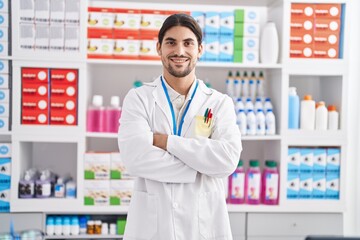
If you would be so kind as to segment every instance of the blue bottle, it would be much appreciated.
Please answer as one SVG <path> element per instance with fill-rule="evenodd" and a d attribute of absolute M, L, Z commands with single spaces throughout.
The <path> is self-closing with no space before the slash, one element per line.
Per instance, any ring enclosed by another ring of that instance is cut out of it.
<path fill-rule="evenodd" d="M 289 97 L 288 116 L 288 128 L 291 129 L 299 129 L 300 109 L 300 102 L 299 97 L 296 92 L 296 88 L 294 87 L 290 87 L 289 90 Z"/>

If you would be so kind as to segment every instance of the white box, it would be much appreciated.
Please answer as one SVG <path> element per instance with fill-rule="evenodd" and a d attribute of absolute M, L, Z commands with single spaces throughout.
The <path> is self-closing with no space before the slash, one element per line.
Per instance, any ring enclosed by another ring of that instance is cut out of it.
<path fill-rule="evenodd" d="M 129 58 L 133 57 L 137 57 L 139 56 L 140 46 L 140 40 L 138 39 L 114 39 L 114 50 L 113 52 L 114 56 L 123 57 L 129 57 Z"/>
<path fill-rule="evenodd" d="M 222 61 L 233 62 L 233 54 L 234 50 L 233 37 L 226 36 L 222 36 L 221 34 L 219 44 L 220 42 L 219 49 L 219 61 Z"/>
<path fill-rule="evenodd" d="M 49 49 L 50 28 L 48 24 L 36 24 L 35 33 L 35 50 L 38 51 L 48 51 Z"/>
<path fill-rule="evenodd" d="M 112 29 L 114 25 L 114 18 L 115 16 L 113 12 L 99 11 L 90 11 L 92 12 L 88 12 L 88 16 L 87 27 L 90 28 L 91 28 Z"/>
<path fill-rule="evenodd" d="M 204 33 L 205 27 L 205 13 L 200 11 L 191 11 L 191 15 L 196 21 Z"/>
<path fill-rule="evenodd" d="M 20 24 L 19 28 L 20 32 L 19 42 L 21 50 L 34 50 L 35 42 L 35 25 L 31 23 L 20 23 Z"/>
<path fill-rule="evenodd" d="M 9 103 L 0 103 L 0 117 L 9 117 Z"/>
<path fill-rule="evenodd" d="M 0 74 L 0 89 L 9 89 L 9 75 L 7 74 Z"/>
<path fill-rule="evenodd" d="M 79 23 L 80 21 L 80 0 L 65 0 L 65 22 L 68 23 Z"/>
<path fill-rule="evenodd" d="M 326 149 L 324 148 L 317 148 L 313 150 L 313 155 L 314 153 L 313 160 L 313 172 L 325 172 L 326 169 L 327 159 Z"/>
<path fill-rule="evenodd" d="M 156 48 L 157 40 L 155 39 L 141 39 L 140 41 L 140 45 L 139 56 L 148 57 L 157 57 L 159 56 Z"/>
<path fill-rule="evenodd" d="M 259 50 L 259 38 L 255 37 L 244 37 L 243 40 L 243 50 L 247 51 L 250 50 Z"/>
<path fill-rule="evenodd" d="M 8 42 L 0 42 L 0 56 L 8 56 Z"/>
<path fill-rule="evenodd" d="M 309 148 L 301 148 L 300 151 L 301 156 L 300 165 L 300 172 L 312 172 L 313 170 L 313 149 Z"/>
<path fill-rule="evenodd" d="M 90 38 L 92 39 L 88 39 L 88 43 L 87 54 L 90 55 L 97 55 L 108 56 L 112 56 L 114 48 L 114 39 L 102 38 Z"/>
<path fill-rule="evenodd" d="M 0 60 L 0 74 L 8 74 L 9 72 L 9 65 L 8 60 Z"/>
<path fill-rule="evenodd" d="M 11 176 L 11 158 L 9 157 L 4 157 L 1 155 L 9 155 L 9 152 L 4 152 L 9 150 L 8 149 L 7 146 L 3 146 L 3 144 L 0 144 L 0 156 L 1 154 L 0 163 L 0 185 L 9 184 L 10 184 Z"/>
<path fill-rule="evenodd" d="M 20 22 L 34 22 L 35 16 L 35 0 L 20 0 L 20 9 L 19 13 L 20 17 Z"/>
<path fill-rule="evenodd" d="M 8 13 L 9 11 L 9 6 L 8 1 L 10 0 L 0 0 L 0 12 Z"/>
<path fill-rule="evenodd" d="M 3 42 L 9 42 L 9 38 L 8 31 L 9 33 L 8 27 L 0 27 L 0 41 Z"/>
<path fill-rule="evenodd" d="M 9 118 L 7 117 L 0 117 L 0 132 L 8 132 L 9 130 Z"/>
<path fill-rule="evenodd" d="M 11 143 L 0 143 L 0 158 L 10 158 L 12 155 L 12 147 Z"/>
<path fill-rule="evenodd" d="M 260 25 L 257 23 L 244 23 L 244 31 L 243 36 L 246 37 L 260 37 Z"/>
<path fill-rule="evenodd" d="M 65 20 L 65 0 L 50 0 L 50 22 L 53 23 L 63 23 Z"/>
<path fill-rule="evenodd" d="M 49 50 L 52 51 L 64 51 L 64 25 L 60 24 L 50 24 L 49 45 Z"/>
<path fill-rule="evenodd" d="M 9 103 L 10 99 L 9 93 L 9 89 L 0 89 L 0 103 Z"/>
<path fill-rule="evenodd" d="M 321 199 L 325 198 L 326 186 L 326 181 L 325 172 L 321 173 L 317 173 L 313 174 L 313 185 L 312 198 L 317 199 Z"/>
<path fill-rule="evenodd" d="M 327 162 L 326 171 L 329 172 L 339 172 L 340 170 L 340 149 L 338 148 L 328 148 L 327 151 Z"/>
<path fill-rule="evenodd" d="M 217 61 L 219 60 L 220 48 L 220 44 L 219 37 L 217 36 L 213 36 L 209 35 L 211 36 L 206 36 L 205 43 L 205 60 L 208 61 Z"/>
<path fill-rule="evenodd" d="M 129 205 L 133 191 L 134 185 L 134 180 L 111 180 L 110 183 L 110 205 Z"/>
<path fill-rule="evenodd" d="M 246 50 L 248 51 L 243 51 L 243 63 L 259 63 L 259 50 Z"/>
<path fill-rule="evenodd" d="M 296 199 L 299 197 L 300 181 L 299 174 L 297 173 L 288 173 L 287 178 L 287 198 L 290 199 Z"/>
<path fill-rule="evenodd" d="M 339 173 L 326 173 L 326 191 L 325 198 L 330 199 L 339 199 L 340 191 Z"/>
<path fill-rule="evenodd" d="M 115 30 L 139 30 L 140 28 L 141 16 L 140 11 L 121 9 L 115 9 L 114 16 L 114 26 L 113 26 Z"/>
<path fill-rule="evenodd" d="M 220 12 L 220 35 L 233 36 L 234 34 L 234 13 L 233 11 L 231 12 Z"/>
<path fill-rule="evenodd" d="M 84 205 L 97 206 L 107 206 L 109 205 L 110 195 L 110 181 L 106 180 L 85 180 L 84 183 Z"/>
<path fill-rule="evenodd" d="M 217 12 L 206 12 L 205 15 L 205 34 L 210 35 L 219 35 L 220 31 L 220 14 Z"/>
<path fill-rule="evenodd" d="M 311 173 L 300 173 L 300 185 L 299 194 L 299 198 L 304 199 L 308 199 L 312 197 L 313 185 L 313 178 Z"/>
<path fill-rule="evenodd" d="M 10 210 L 10 184 L 0 184 L 0 213 L 3 212 L 9 212 Z"/>
<path fill-rule="evenodd" d="M 244 11 L 244 22 L 247 23 L 259 23 L 260 21 L 260 13 L 259 9 L 253 8 L 245 8 Z"/>
<path fill-rule="evenodd" d="M 9 25 L 9 17 L 8 13 L 0 13 L 0 27 L 8 27 Z"/>
<path fill-rule="evenodd" d="M 75 25 L 65 25 L 64 45 L 64 50 L 67 51 L 79 51 L 80 38 L 79 33 L 79 26 Z"/>
<path fill-rule="evenodd" d="M 35 0 L 35 22 L 38 23 L 49 23 L 50 19 L 50 4 L 49 0 Z"/>
<path fill-rule="evenodd" d="M 96 179 L 94 180 L 110 179 L 110 153 L 85 153 L 84 156 L 84 178 L 87 179 Z"/>
<path fill-rule="evenodd" d="M 288 172 L 293 173 L 298 173 L 300 169 L 300 160 L 301 156 L 300 153 L 300 149 L 298 148 L 288 148 L 287 164 Z"/>
<path fill-rule="evenodd" d="M 110 154 L 111 158 L 111 163 L 110 178 L 113 179 L 126 179 L 131 178 L 130 174 L 128 173 L 122 160 L 121 159 L 121 154 L 117 152 L 114 152 Z"/>

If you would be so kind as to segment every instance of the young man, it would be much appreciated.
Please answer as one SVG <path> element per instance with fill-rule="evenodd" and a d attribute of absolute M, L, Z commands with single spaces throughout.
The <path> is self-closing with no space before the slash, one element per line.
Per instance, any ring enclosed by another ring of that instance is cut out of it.
<path fill-rule="evenodd" d="M 163 65 L 163 73 L 158 79 L 139 88 L 130 90 L 124 100 L 118 142 L 122 158 L 129 173 L 137 177 L 128 214 L 124 239 L 188 240 L 209 239 L 225 240 L 232 238 L 225 198 L 225 190 L 222 180 L 235 170 L 242 150 L 241 137 L 236 121 L 234 106 L 231 98 L 214 90 L 207 88 L 205 84 L 195 76 L 195 66 L 203 51 L 201 30 L 193 18 L 184 14 L 175 14 L 166 19 L 158 35 L 157 50 Z"/>

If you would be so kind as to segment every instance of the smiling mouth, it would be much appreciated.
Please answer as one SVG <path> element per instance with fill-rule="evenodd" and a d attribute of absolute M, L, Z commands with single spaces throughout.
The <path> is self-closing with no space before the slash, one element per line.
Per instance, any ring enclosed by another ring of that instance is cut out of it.
<path fill-rule="evenodd" d="M 178 64 L 184 63 L 188 61 L 188 59 L 186 58 L 170 58 L 171 61 Z"/>

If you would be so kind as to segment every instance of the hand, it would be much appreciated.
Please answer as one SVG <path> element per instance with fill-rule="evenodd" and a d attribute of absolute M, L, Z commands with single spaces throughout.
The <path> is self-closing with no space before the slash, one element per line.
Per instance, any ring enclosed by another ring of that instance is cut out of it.
<path fill-rule="evenodd" d="M 164 134 L 155 134 L 154 132 L 153 137 L 153 145 L 162 149 L 166 151 L 167 149 L 167 143 L 168 135 Z"/>

